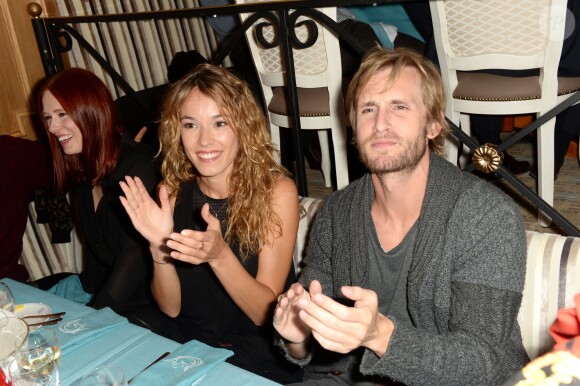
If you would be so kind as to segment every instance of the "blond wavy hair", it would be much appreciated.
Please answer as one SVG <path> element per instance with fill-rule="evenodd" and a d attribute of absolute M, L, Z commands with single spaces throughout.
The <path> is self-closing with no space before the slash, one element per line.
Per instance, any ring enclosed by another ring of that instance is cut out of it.
<path fill-rule="evenodd" d="M 440 135 L 429 140 L 429 149 L 440 155 L 444 155 L 445 151 L 444 145 L 445 139 L 450 133 L 450 129 L 444 116 L 446 106 L 445 91 L 440 73 L 433 63 L 415 51 L 405 48 L 398 48 L 391 50 L 380 47 L 376 47 L 366 53 L 358 70 L 349 85 L 345 101 L 348 116 L 352 126 L 356 131 L 356 109 L 361 92 L 373 75 L 384 69 L 391 68 L 385 87 L 390 89 L 404 67 L 414 67 L 420 75 L 422 97 L 427 109 L 427 118 L 429 123 L 438 122 L 441 127 Z"/>
<path fill-rule="evenodd" d="M 198 173 L 186 155 L 181 140 L 180 110 L 191 92 L 196 89 L 216 102 L 220 107 L 220 112 L 227 120 L 234 130 L 239 142 L 239 150 L 234 160 L 233 170 L 229 177 L 229 191 L 227 215 L 228 223 L 224 238 L 228 244 L 237 243 L 243 259 L 258 253 L 263 245 L 271 245 L 273 239 L 269 241 L 269 236 L 279 237 L 282 233 L 281 219 L 272 208 L 271 197 L 275 183 L 282 177 L 290 175 L 275 159 L 275 148 L 271 141 L 265 116 L 246 83 L 242 81 L 224 68 L 209 64 L 201 64 L 170 86 L 164 98 L 159 129 L 160 151 L 163 156 L 162 166 L 163 182 L 168 188 L 171 196 L 179 200 L 181 183 L 192 182 L 199 178 Z"/>

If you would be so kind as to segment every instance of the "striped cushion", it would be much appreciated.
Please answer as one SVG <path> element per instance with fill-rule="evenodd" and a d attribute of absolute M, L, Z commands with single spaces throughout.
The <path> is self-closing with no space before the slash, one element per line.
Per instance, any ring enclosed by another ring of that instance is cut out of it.
<path fill-rule="evenodd" d="M 522 332 L 523 343 L 531 359 L 535 358 L 550 350 L 554 343 L 548 331 L 550 325 L 554 322 L 558 309 L 573 306 L 573 298 L 575 294 L 580 292 L 580 238 L 569 237 L 532 231 L 526 232 L 528 246 L 526 280 L 521 308 L 519 314 L 518 319 Z"/>
<path fill-rule="evenodd" d="M 71 243 L 52 244 L 49 224 L 37 224 L 37 215 L 34 203 L 30 203 L 28 219 L 25 232 L 23 238 L 23 249 L 20 260 L 20 263 L 25 266 L 30 276 L 31 281 L 39 279 L 56 273 L 67 272 L 78 273 L 82 271 L 82 257 L 81 244 L 75 231 L 71 231 Z"/>
<path fill-rule="evenodd" d="M 298 231 L 294 252 L 293 258 L 296 275 L 300 272 L 302 259 L 303 259 L 308 238 L 308 234 L 312 220 L 313 220 L 314 216 L 324 201 L 323 200 L 309 197 L 300 197 L 300 211 L 301 209 Z"/>

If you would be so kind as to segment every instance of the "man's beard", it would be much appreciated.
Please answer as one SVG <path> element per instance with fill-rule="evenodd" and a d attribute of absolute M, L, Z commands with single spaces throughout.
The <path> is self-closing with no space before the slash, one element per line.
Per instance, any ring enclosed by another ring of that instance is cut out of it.
<path fill-rule="evenodd" d="M 421 135 L 417 135 L 411 142 L 405 142 L 403 151 L 399 152 L 399 157 L 395 157 L 389 156 L 388 151 L 382 153 L 378 153 L 372 160 L 365 151 L 365 145 L 375 140 L 383 138 L 390 138 L 387 136 L 375 134 L 367 139 L 361 144 L 356 141 L 356 146 L 362 162 L 367 168 L 372 173 L 380 176 L 389 173 L 405 171 L 410 172 L 414 170 L 417 166 L 427 150 L 427 146 L 426 138 L 427 128 L 425 126 Z M 394 138 L 400 140 L 399 136 Z"/>

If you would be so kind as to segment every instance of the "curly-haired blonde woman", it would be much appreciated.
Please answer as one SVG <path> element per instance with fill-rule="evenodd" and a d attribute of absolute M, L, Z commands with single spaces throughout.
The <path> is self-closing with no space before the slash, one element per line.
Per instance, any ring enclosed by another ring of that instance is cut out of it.
<path fill-rule="evenodd" d="M 164 100 L 159 132 L 163 160 L 162 169 L 164 179 L 158 191 L 158 204 L 153 201 L 138 179 L 127 178 L 121 185 L 125 194 L 121 200 L 137 230 L 149 241 L 154 263 L 152 291 L 161 309 L 168 315 L 175 318 L 183 341 L 195 339 L 217 347 L 225 347 L 235 352 L 230 362 L 283 384 L 300 379 L 299 368 L 288 366 L 272 346 L 271 321 L 273 307 L 291 273 L 292 258 L 299 218 L 299 204 L 296 186 L 287 173 L 275 160 L 265 118 L 246 84 L 221 67 L 205 64 L 197 67 L 171 86 Z"/>

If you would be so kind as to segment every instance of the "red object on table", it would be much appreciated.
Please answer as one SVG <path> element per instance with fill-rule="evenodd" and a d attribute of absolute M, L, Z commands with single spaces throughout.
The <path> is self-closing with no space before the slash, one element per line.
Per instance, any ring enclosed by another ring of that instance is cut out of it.
<path fill-rule="evenodd" d="M 12 386 L 13 384 L 1 368 L 0 369 L 0 386 Z"/>
<path fill-rule="evenodd" d="M 555 342 L 554 350 L 564 350 L 569 351 L 576 356 L 580 358 L 580 293 L 575 295 L 574 300 L 574 306 L 570 308 L 566 308 L 559 310 L 555 321 L 552 325 L 549 330 Z"/>

